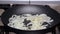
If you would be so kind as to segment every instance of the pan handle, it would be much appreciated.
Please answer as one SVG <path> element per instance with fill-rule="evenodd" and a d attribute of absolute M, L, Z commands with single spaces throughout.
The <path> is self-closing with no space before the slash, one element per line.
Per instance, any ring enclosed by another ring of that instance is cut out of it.
<path fill-rule="evenodd" d="M 51 7 L 49 5 L 45 5 L 45 7 Z"/>

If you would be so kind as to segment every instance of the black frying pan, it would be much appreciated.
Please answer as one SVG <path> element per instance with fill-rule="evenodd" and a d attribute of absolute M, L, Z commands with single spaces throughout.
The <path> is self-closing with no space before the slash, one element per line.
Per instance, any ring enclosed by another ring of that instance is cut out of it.
<path fill-rule="evenodd" d="M 1 19 L 3 23 L 3 24 L 7 26 L 7 24 L 10 22 L 8 21 L 10 17 L 14 14 L 18 15 L 27 14 L 33 14 L 31 15 L 38 14 L 46 14 L 54 20 L 55 21 L 51 22 L 51 25 L 47 26 L 47 29 L 52 27 L 58 24 L 59 24 L 60 20 L 60 16 L 58 12 L 57 11 L 53 9 L 48 6 L 38 5 L 20 5 L 18 6 L 14 6 L 6 10 L 4 10 L 6 11 L 2 14 Z M 30 31 L 32 32 L 29 34 L 36 34 L 40 31 L 41 30 L 37 31 L 39 30 L 36 31 L 37 33 L 31 33 L 33 32 L 35 31 Z M 29 33 L 24 33 L 27 34 Z M 14 27 L 14 29 L 15 29 L 15 28 Z M 20 29 L 20 31 L 21 31 L 21 30 Z M 23 31 L 24 31 L 24 30 L 23 29 Z"/>

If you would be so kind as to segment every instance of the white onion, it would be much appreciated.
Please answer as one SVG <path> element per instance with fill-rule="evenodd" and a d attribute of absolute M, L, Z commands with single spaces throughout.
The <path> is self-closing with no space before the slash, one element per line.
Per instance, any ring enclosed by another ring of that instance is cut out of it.
<path fill-rule="evenodd" d="M 49 22 L 53 22 L 55 20 L 51 19 L 52 18 L 46 15 L 47 14 L 43 14 L 37 15 L 39 14 L 34 15 L 28 14 L 22 14 L 25 16 L 19 15 L 11 15 L 13 16 L 9 18 L 9 21 L 8 26 L 18 29 L 23 30 L 36 30 L 46 29 L 46 26 L 49 26 L 47 25 L 52 23 Z M 25 19 L 32 21 L 26 25 L 28 26 L 26 28 L 23 22 L 25 21 L 24 20 Z M 45 22 L 49 23 L 47 24 L 45 25 L 41 25 Z M 29 27 L 28 24 L 29 25 L 32 24 L 32 26 L 30 26 L 30 29 L 28 27 Z"/>

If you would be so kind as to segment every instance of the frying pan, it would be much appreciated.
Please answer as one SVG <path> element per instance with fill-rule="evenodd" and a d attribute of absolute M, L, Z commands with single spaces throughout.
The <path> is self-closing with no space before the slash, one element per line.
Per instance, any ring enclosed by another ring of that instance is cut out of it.
<path fill-rule="evenodd" d="M 35 14 L 46 14 L 50 17 L 55 21 L 51 22 L 51 25 L 48 25 L 46 29 L 50 28 L 60 23 L 59 22 L 60 22 L 60 16 L 59 13 L 56 10 L 53 9 L 48 6 L 44 6 L 44 5 L 17 5 L 12 7 L 5 10 L 5 12 L 2 14 L 1 19 L 4 25 L 9 27 L 7 24 L 9 23 L 9 19 L 11 16 L 15 14 L 15 15 L 22 15 L 22 14 L 32 14 L 32 15 L 35 15 Z M 39 32 L 40 30 L 36 30 L 36 31 L 30 31 L 30 33 L 28 31 L 27 32 L 25 30 L 19 30 L 18 28 L 17 30 L 22 31 L 23 34 L 23 31 L 24 31 L 24 34 L 39 34 Z M 16 29 L 16 28 L 13 28 L 13 29 Z M 12 27 L 11 28 L 12 28 Z M 43 30 L 44 30 L 44 29 Z M 25 33 L 26 32 L 26 33 Z"/>

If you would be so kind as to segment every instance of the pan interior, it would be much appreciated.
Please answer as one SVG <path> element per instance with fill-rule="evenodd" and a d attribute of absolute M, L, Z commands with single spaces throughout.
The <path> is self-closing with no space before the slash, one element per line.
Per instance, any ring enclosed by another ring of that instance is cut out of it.
<path fill-rule="evenodd" d="M 23 14 L 21 15 L 12 15 L 9 19 L 9 23 L 7 25 L 10 27 L 22 30 L 30 30 L 28 31 L 33 30 L 39 30 L 46 29 L 48 25 L 51 25 L 51 22 L 55 21 L 54 20 L 46 14 L 34 14 L 36 15 L 28 14 Z"/>

